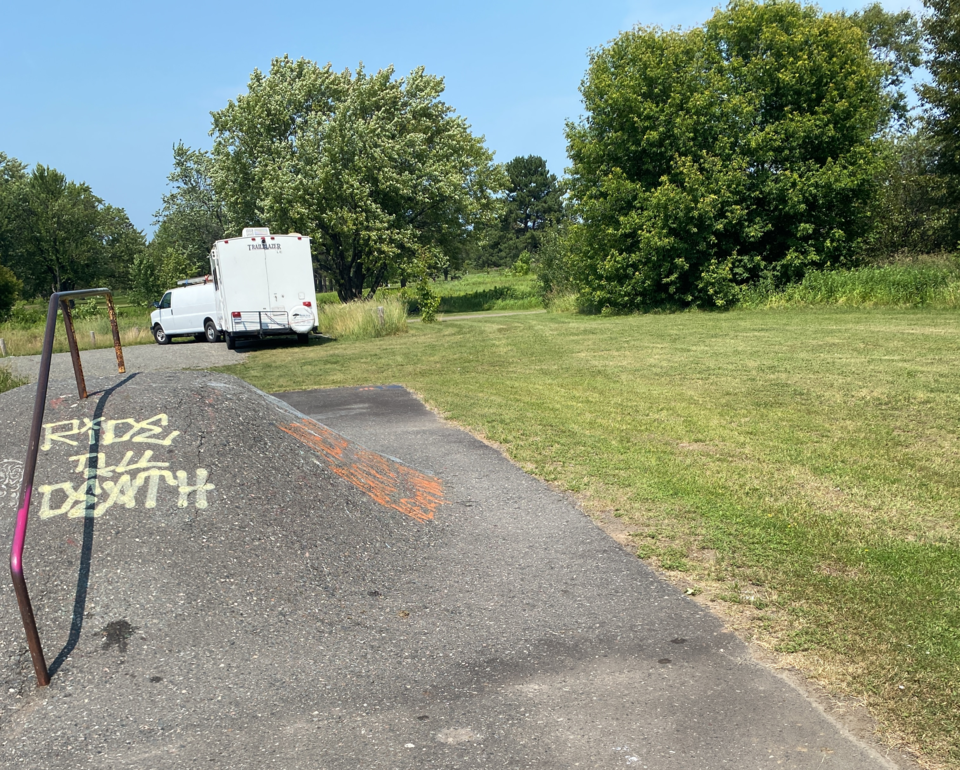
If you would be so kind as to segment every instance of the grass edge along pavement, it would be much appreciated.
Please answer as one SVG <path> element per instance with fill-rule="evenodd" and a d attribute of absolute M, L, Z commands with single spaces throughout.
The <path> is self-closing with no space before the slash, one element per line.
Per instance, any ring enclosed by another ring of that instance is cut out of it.
<path fill-rule="evenodd" d="M 639 555 L 718 609 L 738 630 L 834 693 L 856 697 L 868 705 L 888 743 L 918 751 L 927 767 L 957 766 L 960 753 L 960 531 L 955 501 L 960 500 L 960 375 L 953 365 L 960 352 L 960 326 L 955 312 L 928 310 L 852 310 L 819 308 L 727 313 L 658 314 L 609 318 L 549 314 L 413 327 L 403 336 L 253 354 L 231 372 L 268 391 L 400 382 L 416 391 L 442 414 L 500 445 L 526 470 L 577 495 L 589 512 L 608 511 L 628 528 Z"/>

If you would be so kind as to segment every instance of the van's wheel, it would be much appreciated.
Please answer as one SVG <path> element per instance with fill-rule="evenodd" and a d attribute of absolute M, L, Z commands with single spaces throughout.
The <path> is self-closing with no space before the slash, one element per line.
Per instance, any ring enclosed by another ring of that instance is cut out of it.
<path fill-rule="evenodd" d="M 236 346 L 236 338 L 230 332 L 225 332 L 225 336 L 226 346 L 228 350 L 234 350 Z"/>
<path fill-rule="evenodd" d="M 308 344 L 309 340 L 309 333 L 297 333 L 297 339 L 298 343 L 303 344 Z"/>
<path fill-rule="evenodd" d="M 204 327 L 204 337 L 208 343 L 216 343 L 219 339 L 219 331 L 213 321 L 207 320 Z"/>
<path fill-rule="evenodd" d="M 156 342 L 161 345 L 165 345 L 170 343 L 170 338 L 159 324 L 157 324 L 152 331 Z"/>

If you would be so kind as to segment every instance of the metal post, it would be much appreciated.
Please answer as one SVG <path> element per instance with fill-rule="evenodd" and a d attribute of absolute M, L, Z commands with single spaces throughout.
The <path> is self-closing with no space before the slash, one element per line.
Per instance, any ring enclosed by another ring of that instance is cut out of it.
<path fill-rule="evenodd" d="M 79 396 L 81 400 L 86 398 L 87 394 L 80 356 L 73 323 L 71 311 L 69 305 L 69 301 L 61 296 L 60 301 L 61 308 L 64 316 L 64 322 L 69 350 L 73 364 Z"/>
<path fill-rule="evenodd" d="M 125 364 L 123 356 L 119 330 L 112 294 L 108 292 L 105 296 L 107 304 L 108 312 L 113 338 L 119 373 L 125 373 Z"/>
<path fill-rule="evenodd" d="M 23 567 L 23 553 L 46 401 L 56 324 L 58 303 L 64 311 L 64 317 L 80 398 L 87 396 L 73 325 L 67 298 L 107 294 L 120 374 L 125 372 L 111 293 L 106 288 L 55 293 L 50 297 L 43 343 L 31 429 L 20 489 L 17 518 L 11 550 L 10 565 L 11 575 L 39 687 L 50 683 L 50 676 L 44 656 L 35 617 L 26 584 Z"/>
<path fill-rule="evenodd" d="M 41 687 L 48 685 L 50 680 L 35 619 L 24 576 L 22 558 L 29 510 L 35 473 L 48 384 L 56 322 L 58 297 L 55 293 L 50 299 L 37 384 L 37 390 L 28 447 L 21 484 L 17 521 L 11 552 L 11 576 L 14 586 L 38 683 Z"/>

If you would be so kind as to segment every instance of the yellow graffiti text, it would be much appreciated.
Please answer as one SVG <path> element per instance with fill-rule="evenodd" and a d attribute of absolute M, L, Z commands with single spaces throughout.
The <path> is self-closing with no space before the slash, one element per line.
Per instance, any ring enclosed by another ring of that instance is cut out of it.
<path fill-rule="evenodd" d="M 181 432 L 173 430 L 161 437 L 169 422 L 168 414 L 159 414 L 141 421 L 130 418 L 111 420 L 84 418 L 44 424 L 44 432 L 40 450 L 47 451 L 52 448 L 57 441 L 72 446 L 79 446 L 82 435 L 87 433 L 85 443 L 92 445 L 96 442 L 99 435 L 99 443 L 104 446 L 127 441 L 170 446 L 172 442 Z"/>
<path fill-rule="evenodd" d="M 87 478 L 76 486 L 71 481 L 37 487 L 41 497 L 39 516 L 43 519 L 65 514 L 71 518 L 86 516 L 98 517 L 114 506 L 123 506 L 129 509 L 136 507 L 138 493 L 145 487 L 144 507 L 149 509 L 156 508 L 161 479 L 167 487 L 177 487 L 178 494 L 177 507 L 182 508 L 189 506 L 191 494 L 196 509 L 205 509 L 208 505 L 207 492 L 215 489 L 215 485 L 207 482 L 208 470 L 200 468 L 196 470 L 194 484 L 189 484 L 189 475 L 184 471 L 173 472 L 157 467 L 153 467 L 135 474 L 125 473 L 116 478 L 101 478 L 97 469 L 84 468 Z M 152 465 L 168 465 L 156 463 Z"/>

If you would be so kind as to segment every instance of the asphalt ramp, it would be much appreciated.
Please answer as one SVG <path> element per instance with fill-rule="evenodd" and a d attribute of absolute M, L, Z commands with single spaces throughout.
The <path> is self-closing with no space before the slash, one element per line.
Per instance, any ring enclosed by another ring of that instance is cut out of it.
<path fill-rule="evenodd" d="M 876 752 L 859 744 L 781 679 L 752 660 L 746 648 L 710 614 L 666 584 L 593 525 L 574 505 L 466 433 L 441 422 L 407 391 L 395 386 L 286 393 L 281 402 L 226 374 L 141 373 L 88 381 L 89 399 L 78 401 L 72 382 L 50 384 L 24 565 L 53 682 L 37 689 L 12 586 L 5 579 L 0 590 L 0 767 L 84 768 L 658 768 L 889 768 Z M 32 384 L 0 395 L 0 531 L 8 548 L 35 389 Z"/>

